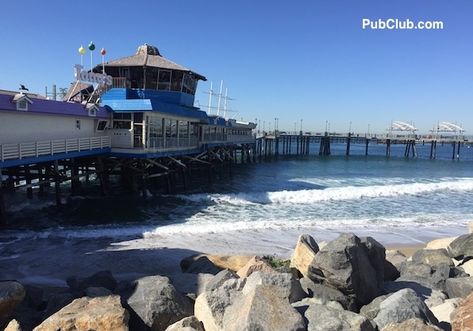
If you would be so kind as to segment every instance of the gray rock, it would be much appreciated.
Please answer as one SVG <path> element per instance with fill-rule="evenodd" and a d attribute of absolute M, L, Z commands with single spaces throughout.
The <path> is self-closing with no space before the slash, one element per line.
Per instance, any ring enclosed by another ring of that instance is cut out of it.
<path fill-rule="evenodd" d="M 278 288 L 281 295 L 291 303 L 301 300 L 302 298 L 306 296 L 303 290 L 299 281 L 295 279 L 293 275 L 289 273 L 268 273 L 258 271 L 253 273 L 247 278 L 245 286 L 243 292 L 248 292 L 252 290 L 259 285 L 272 285 Z"/>
<path fill-rule="evenodd" d="M 473 257 L 473 234 L 467 234 L 459 237 L 449 244 L 448 248 L 448 252 L 450 256 L 458 260 L 463 259 L 467 257 Z"/>
<path fill-rule="evenodd" d="M 81 296 L 86 288 L 93 287 L 102 287 L 107 289 L 113 292 L 117 286 L 117 282 L 109 270 L 103 270 L 105 271 L 100 271 L 90 276 L 83 279 L 78 278 L 74 276 L 67 278 L 66 282 L 69 286 L 72 292 L 74 292 Z"/>
<path fill-rule="evenodd" d="M 112 295 L 112 292 L 109 290 L 105 288 L 101 287 L 90 287 L 85 289 L 85 294 L 86 296 L 91 298 L 96 297 L 108 296 Z"/>
<path fill-rule="evenodd" d="M 430 265 L 425 264 L 418 262 L 410 261 L 406 261 L 401 264 L 400 271 L 401 276 L 398 279 L 398 281 L 410 281 L 417 282 L 425 286 L 430 288 L 445 291 L 445 281 L 449 278 L 451 270 L 450 266 L 446 264 Z"/>
<path fill-rule="evenodd" d="M 369 319 L 372 320 L 376 317 L 380 310 L 380 306 L 381 302 L 385 300 L 390 295 L 383 295 L 376 298 L 370 303 L 369 304 L 362 307 L 361 306 L 360 313 L 363 317 L 364 316 Z"/>
<path fill-rule="evenodd" d="M 22 329 L 19 323 L 14 319 L 12 320 L 11 320 L 5 328 L 4 331 L 22 331 Z"/>
<path fill-rule="evenodd" d="M 357 310 L 357 306 L 353 298 L 345 295 L 340 291 L 332 287 L 322 284 L 318 284 L 306 277 L 304 277 L 299 280 L 303 291 L 305 292 L 307 296 L 312 297 L 319 299 L 323 302 L 335 301 L 340 303 L 345 309 L 353 311 Z"/>
<path fill-rule="evenodd" d="M 452 299 L 448 299 L 443 303 L 430 308 L 432 312 L 439 321 L 440 322 L 445 322 L 450 324 L 451 322 L 451 314 L 460 304 L 462 300 L 462 299 L 458 298 L 454 298 Z"/>
<path fill-rule="evenodd" d="M 133 311 L 136 316 L 132 314 L 130 321 L 130 329 L 141 329 L 143 324 L 154 331 L 159 331 L 164 330 L 170 325 L 186 317 L 193 315 L 193 311 L 191 301 L 178 292 L 176 290 L 167 277 L 157 276 L 151 276 L 138 279 L 135 283 L 135 289 L 133 293 L 127 300 L 128 305 Z"/>
<path fill-rule="evenodd" d="M 228 331 L 251 331 L 255 330 L 288 331 L 301 331 L 305 330 L 305 324 L 301 315 L 289 303 L 287 299 L 284 299 L 284 294 L 280 293 L 281 288 L 273 285 L 258 285 L 245 292 L 240 296 L 236 298 L 234 303 L 228 307 L 224 314 L 223 323 L 223 330 Z M 207 326 L 204 324 L 207 331 Z"/>
<path fill-rule="evenodd" d="M 449 297 L 452 298 L 459 298 L 457 297 L 465 298 L 471 293 L 473 292 L 473 277 L 463 277 L 461 278 L 451 278 L 447 279 L 446 284 L 446 291 Z"/>
<path fill-rule="evenodd" d="M 296 246 L 292 255 L 290 263 L 290 267 L 294 268 L 300 272 L 304 277 L 308 277 L 311 274 L 316 254 L 319 250 L 319 247 L 315 241 L 314 238 L 307 234 L 299 236 Z"/>
<path fill-rule="evenodd" d="M 2 281 L 0 284 L 0 322 L 6 321 L 11 314 L 18 305 L 22 302 L 25 297 L 26 293 L 25 288 L 19 283 L 15 281 Z"/>
<path fill-rule="evenodd" d="M 418 318 L 435 325 L 439 322 L 435 317 L 419 296 L 417 296 L 416 292 L 411 289 L 403 289 L 391 295 L 380 303 L 380 311 L 374 319 L 374 321 L 380 329 L 391 323 L 399 323 L 412 318 Z"/>
<path fill-rule="evenodd" d="M 166 330 L 167 331 L 204 331 L 204 328 L 202 322 L 200 322 L 195 316 L 191 316 L 183 319 L 169 326 Z"/>
<path fill-rule="evenodd" d="M 201 274 L 183 273 L 179 272 L 174 274 L 169 277 L 174 287 L 180 292 L 188 295 L 193 294 L 197 296 L 202 293 L 205 289 L 207 285 L 215 276 L 211 274 Z"/>
<path fill-rule="evenodd" d="M 400 277 L 400 273 L 396 266 L 387 260 L 385 260 L 384 263 L 384 281 L 393 281 L 399 278 Z"/>
<path fill-rule="evenodd" d="M 220 275 L 222 276 L 207 287 L 206 291 L 199 295 L 196 300 L 194 305 L 195 315 L 204 325 L 205 331 L 213 331 L 222 330 L 223 326 L 223 319 L 225 311 L 235 300 L 236 298 L 240 296 L 246 282 L 246 278 L 242 279 L 233 278 L 229 273 Z M 228 277 L 228 279 L 222 282 L 221 279 Z"/>
<path fill-rule="evenodd" d="M 451 267 L 455 266 L 454 265 L 453 261 L 449 255 L 446 249 L 440 248 L 442 249 L 422 249 L 415 252 L 412 257 L 412 261 L 418 263 L 422 263 L 427 265 L 434 266 L 445 264 Z"/>
<path fill-rule="evenodd" d="M 187 273 L 192 273 L 197 274 L 201 273 L 212 274 L 214 275 L 218 273 L 222 270 L 213 264 L 207 256 L 202 255 L 196 258 L 185 271 Z"/>
<path fill-rule="evenodd" d="M 377 274 L 378 264 L 377 259 L 371 263 L 368 253 L 367 247 L 361 243 L 360 239 L 353 234 L 343 234 L 336 239 L 330 242 L 316 254 L 315 265 L 314 272 L 308 277 L 317 282 L 323 282 L 331 286 L 336 288 L 345 294 L 351 296 L 361 305 L 369 303 L 376 297 L 380 295 L 382 289 L 378 281 L 380 278 Z"/>
<path fill-rule="evenodd" d="M 336 301 L 329 301 L 323 300 L 319 298 L 311 297 L 313 298 L 304 298 L 301 300 L 297 302 L 292 303 L 291 305 L 298 310 L 303 316 L 305 312 L 309 306 L 315 304 L 326 305 L 326 306 L 341 310 L 344 310 L 343 306 L 338 302 Z"/>
<path fill-rule="evenodd" d="M 435 326 L 425 323 L 425 321 L 416 318 L 412 318 L 407 320 L 400 323 L 391 323 L 383 328 L 382 331 L 441 331 L 443 330 Z"/>
<path fill-rule="evenodd" d="M 384 246 L 371 237 L 361 237 L 361 243 L 367 248 L 369 261 L 376 273 L 377 284 L 379 289 L 383 288 L 384 278 L 384 273 L 386 257 L 385 250 Z"/>
<path fill-rule="evenodd" d="M 227 269 L 222 271 L 217 274 L 206 284 L 205 289 L 205 290 L 212 291 L 217 289 L 222 286 L 225 282 L 231 279 L 239 279 L 238 275 L 234 272 L 230 270 Z"/>
<path fill-rule="evenodd" d="M 367 318 L 355 313 L 349 311 L 341 310 L 324 305 L 314 304 L 309 306 L 304 315 L 308 322 L 307 331 L 324 331 L 328 330 L 347 331 L 374 331 L 375 329 Z"/>

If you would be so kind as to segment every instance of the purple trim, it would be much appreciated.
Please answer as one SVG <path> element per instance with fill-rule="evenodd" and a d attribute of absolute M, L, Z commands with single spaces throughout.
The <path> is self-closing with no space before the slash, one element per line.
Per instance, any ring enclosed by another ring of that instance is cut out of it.
<path fill-rule="evenodd" d="M 88 111 L 84 105 L 77 103 L 39 99 L 28 96 L 28 97 L 33 103 L 28 105 L 28 109 L 25 113 L 45 114 L 56 115 L 62 115 L 78 117 L 110 119 L 110 113 L 107 107 L 98 107 L 97 114 L 95 117 L 88 116 Z M 18 112 L 16 105 L 13 101 L 14 96 L 5 94 L 0 94 L 0 111 L 13 111 Z"/>

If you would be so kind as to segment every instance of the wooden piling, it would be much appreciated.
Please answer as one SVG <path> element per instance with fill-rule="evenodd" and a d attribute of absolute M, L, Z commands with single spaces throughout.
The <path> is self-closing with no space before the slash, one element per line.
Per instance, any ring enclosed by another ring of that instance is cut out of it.
<path fill-rule="evenodd" d="M 30 171 L 30 167 L 29 165 L 25 165 L 25 178 L 27 186 L 27 198 L 29 199 L 33 199 L 33 194 L 32 183 L 32 179 Z"/>
<path fill-rule="evenodd" d="M 456 155 L 456 144 L 454 141 L 452 144 L 453 149 L 452 154 L 452 160 L 454 160 Z"/>
<path fill-rule="evenodd" d="M 346 156 L 349 156 L 350 154 L 351 137 L 351 133 L 348 133 L 347 141 L 346 152 Z"/>
<path fill-rule="evenodd" d="M 3 179 L 2 170 L 0 167 L 0 226 L 4 225 L 7 223 L 6 216 L 6 206 L 4 198 L 4 194 Z"/>
<path fill-rule="evenodd" d="M 365 145 L 365 156 L 368 156 L 369 140 L 370 139 L 366 138 Z"/>
<path fill-rule="evenodd" d="M 391 139 L 387 139 L 386 142 L 386 157 L 388 157 L 388 159 L 391 155 Z"/>
<path fill-rule="evenodd" d="M 56 205 L 59 206 L 62 204 L 61 193 L 61 189 L 60 185 L 61 183 L 61 179 L 60 175 L 59 170 L 58 160 L 55 160 L 54 163 L 54 173 L 55 191 Z"/>
<path fill-rule="evenodd" d="M 457 153 L 456 155 L 458 160 L 460 157 L 460 149 L 461 143 L 462 142 L 458 141 L 457 148 Z"/>

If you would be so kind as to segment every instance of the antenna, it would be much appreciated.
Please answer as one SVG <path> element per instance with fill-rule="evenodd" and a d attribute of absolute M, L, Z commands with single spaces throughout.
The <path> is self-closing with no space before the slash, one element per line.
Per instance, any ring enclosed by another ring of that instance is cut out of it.
<path fill-rule="evenodd" d="M 208 94 L 209 94 L 208 112 L 209 115 L 212 113 L 210 112 L 212 99 L 213 89 L 213 83 L 211 80 L 210 85 L 210 89 Z"/>
<path fill-rule="evenodd" d="M 220 107 L 222 94 L 223 84 L 223 80 L 221 80 L 220 84 L 220 88 L 218 96 L 217 114 L 218 117 L 220 114 Z"/>
<path fill-rule="evenodd" d="M 222 98 L 223 100 L 223 117 L 226 118 L 228 112 L 233 112 L 238 113 L 238 111 L 230 109 L 228 109 L 228 101 L 235 100 L 234 98 L 228 97 L 228 88 L 225 88 L 225 93 L 223 96 L 223 80 L 221 80 L 219 93 L 214 93 L 213 88 L 213 84 L 211 80 L 210 86 L 210 90 L 202 93 L 209 94 L 209 100 L 208 105 L 204 106 L 202 106 L 207 108 L 207 112 L 210 116 L 212 109 L 216 109 L 216 116 L 220 116 L 221 107 L 222 103 Z M 212 105 L 212 96 L 214 96 L 218 97 L 218 102 L 216 107 Z M 235 113 L 235 115 L 231 117 L 233 118 L 237 115 Z M 199 107 L 201 106 L 199 103 Z"/>

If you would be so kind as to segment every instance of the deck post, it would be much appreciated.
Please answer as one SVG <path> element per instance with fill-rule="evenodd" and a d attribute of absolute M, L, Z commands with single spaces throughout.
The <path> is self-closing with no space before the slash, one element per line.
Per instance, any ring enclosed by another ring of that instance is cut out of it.
<path fill-rule="evenodd" d="M 27 187 L 27 198 L 29 199 L 33 199 L 33 190 L 31 185 L 32 183 L 31 175 L 30 171 L 30 167 L 29 165 L 25 165 L 25 176 Z"/>
<path fill-rule="evenodd" d="M 5 225 L 6 223 L 6 206 L 3 193 L 4 195 L 3 180 L 2 170 L 0 167 L 0 226 Z"/>
<path fill-rule="evenodd" d="M 349 132 L 348 135 L 347 141 L 346 152 L 346 156 L 349 156 L 350 154 L 351 137 L 351 132 Z"/>
<path fill-rule="evenodd" d="M 365 156 L 368 156 L 369 140 L 370 139 L 366 138 L 365 145 Z"/>
<path fill-rule="evenodd" d="M 453 149 L 452 156 L 452 160 L 454 160 L 456 155 L 456 144 L 454 141 L 452 144 Z"/>
<path fill-rule="evenodd" d="M 388 157 L 388 159 L 391 155 L 391 139 L 386 139 L 386 157 Z"/>
<path fill-rule="evenodd" d="M 80 194 L 81 186 L 81 184 L 79 178 L 79 173 L 77 164 L 75 159 L 73 157 L 71 160 L 71 193 L 72 195 L 76 195 Z"/>
<path fill-rule="evenodd" d="M 62 204 L 61 197 L 61 190 L 60 186 L 61 182 L 59 170 L 58 160 L 55 160 L 54 163 L 54 175 L 55 189 L 56 205 L 59 206 Z"/>

